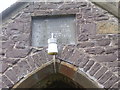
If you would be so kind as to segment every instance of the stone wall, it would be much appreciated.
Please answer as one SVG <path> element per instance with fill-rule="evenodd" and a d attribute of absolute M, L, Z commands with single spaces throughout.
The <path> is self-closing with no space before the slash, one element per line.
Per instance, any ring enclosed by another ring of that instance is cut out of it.
<path fill-rule="evenodd" d="M 9 16 L 11 17 L 6 20 L 3 20 L 2 29 L 2 34 L 0 37 L 1 39 L 2 37 L 2 41 L 0 41 L 2 44 L 2 50 L 0 53 L 0 67 L 2 67 L 1 71 L 0 69 L 0 74 L 2 82 L 0 80 L 0 87 L 4 88 L 8 88 L 12 87 L 17 83 L 24 79 L 26 77 L 32 72 L 37 69 L 42 65 L 47 62 L 50 61 L 52 62 L 52 56 L 47 55 L 46 47 L 39 47 L 41 48 L 33 47 L 31 45 L 31 27 L 32 17 L 36 16 L 53 15 L 63 15 L 72 14 L 76 15 L 76 21 L 75 21 L 77 29 L 76 28 L 77 38 L 77 44 L 75 45 L 66 45 L 62 46 L 61 50 L 62 50 L 56 57 L 56 59 L 58 59 L 62 62 L 67 62 L 75 66 L 79 70 L 83 71 L 85 73 L 92 79 L 105 88 L 115 88 L 117 87 L 119 78 L 118 79 L 119 74 L 118 71 L 120 70 L 119 66 L 118 51 L 119 50 L 118 43 L 118 39 L 119 37 L 116 30 L 116 26 L 118 26 L 118 20 L 114 16 L 110 14 L 106 11 L 102 9 L 88 1 L 88 2 L 84 1 L 86 2 L 53 2 L 49 3 L 39 2 L 28 2 L 23 8 L 23 9 L 13 15 Z"/>

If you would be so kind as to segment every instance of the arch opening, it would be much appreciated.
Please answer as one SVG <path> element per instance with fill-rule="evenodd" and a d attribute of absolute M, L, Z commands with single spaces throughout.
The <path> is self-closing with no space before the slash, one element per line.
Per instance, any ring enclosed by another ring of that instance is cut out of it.
<path fill-rule="evenodd" d="M 86 90 L 84 88 L 74 81 L 67 77 L 59 73 L 55 73 L 57 74 L 52 74 L 48 76 L 34 85 L 33 84 L 32 88 L 39 88 L 41 90 L 46 90 L 48 88 L 82 88 L 79 90 Z"/>
<path fill-rule="evenodd" d="M 57 71 L 55 74 L 54 69 L 54 67 L 53 69 L 54 65 L 53 62 L 50 62 L 43 65 L 35 71 L 27 76 L 27 77 L 20 81 L 15 85 L 13 85 L 15 86 L 11 89 L 14 90 L 18 88 L 41 88 L 41 89 L 42 90 L 42 88 L 60 88 L 60 87 L 63 88 L 81 88 L 81 90 L 85 90 L 85 89 L 87 90 L 87 88 L 100 88 L 97 83 L 97 82 L 90 80 L 90 78 L 83 73 L 84 72 L 78 71 L 76 67 L 66 62 L 61 61 L 63 62 L 59 63 L 61 62 L 56 62 L 56 67 Z"/>

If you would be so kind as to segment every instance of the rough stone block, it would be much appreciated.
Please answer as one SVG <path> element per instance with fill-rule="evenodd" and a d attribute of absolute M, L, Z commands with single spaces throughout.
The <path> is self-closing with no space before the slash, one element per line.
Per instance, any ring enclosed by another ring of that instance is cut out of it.
<path fill-rule="evenodd" d="M 101 34 L 97 34 L 95 35 L 89 35 L 89 38 L 92 40 L 97 40 L 102 39 L 106 37 L 106 35 Z"/>
<path fill-rule="evenodd" d="M 110 17 L 104 14 L 100 14 L 102 15 L 97 15 L 95 18 L 96 21 L 108 20 L 109 18 Z"/>
<path fill-rule="evenodd" d="M 114 76 L 111 77 L 108 81 L 104 83 L 104 87 L 106 88 L 110 88 L 113 84 L 119 80 L 119 78 L 118 77 L 114 75 Z"/>
<path fill-rule="evenodd" d="M 94 56 L 95 59 L 99 62 L 111 62 L 116 61 L 117 57 L 118 56 L 114 54 L 110 54 L 108 55 L 104 55 Z"/>
<path fill-rule="evenodd" d="M 51 15 L 52 13 L 52 11 L 50 10 L 35 10 L 33 16 L 37 16 L 46 15 Z"/>
<path fill-rule="evenodd" d="M 8 87 L 12 87 L 13 85 L 13 84 L 4 74 L 2 77 L 2 82 L 4 82 Z"/>
<path fill-rule="evenodd" d="M 89 60 L 89 57 L 85 56 L 87 57 L 84 57 L 82 61 L 79 63 L 79 67 L 82 68 L 86 65 Z"/>
<path fill-rule="evenodd" d="M 78 43 L 77 46 L 79 48 L 80 48 L 93 47 L 95 45 L 94 42 L 80 42 L 82 43 Z"/>
<path fill-rule="evenodd" d="M 25 73 L 24 71 L 23 73 L 23 69 L 20 69 L 22 68 L 17 65 L 15 65 L 14 67 L 13 65 L 13 70 L 14 70 L 18 80 L 22 79 L 24 77 Z"/>
<path fill-rule="evenodd" d="M 98 81 L 100 84 L 104 84 L 112 75 L 112 72 L 109 71 L 105 73 Z"/>
<path fill-rule="evenodd" d="M 38 57 L 41 63 L 44 64 L 48 61 L 47 54 L 44 50 L 42 52 L 41 50 L 38 54 Z"/>
<path fill-rule="evenodd" d="M 78 8 L 82 5 L 75 3 L 67 3 L 62 5 L 58 8 L 61 9 L 66 9 L 67 10 L 73 8 Z"/>
<path fill-rule="evenodd" d="M 62 62 L 59 69 L 59 73 L 60 73 L 72 79 L 73 77 L 74 79 L 74 75 L 77 69 L 76 67 L 70 64 L 63 62 Z"/>
<path fill-rule="evenodd" d="M 80 36 L 79 34 L 78 41 L 88 41 L 88 35 L 86 34 L 81 34 Z"/>
<path fill-rule="evenodd" d="M 90 48 L 86 49 L 86 53 L 91 54 L 102 54 L 105 50 L 103 48 L 99 47 L 94 47 L 96 48 Z"/>
<path fill-rule="evenodd" d="M 12 69 L 10 69 L 6 71 L 5 74 L 10 80 L 14 82 L 14 85 L 18 80 L 18 79 L 16 75 L 14 70 Z"/>
<path fill-rule="evenodd" d="M 30 65 L 30 71 L 32 71 L 36 69 L 35 62 L 31 56 L 30 56 L 26 58 L 27 63 Z"/>
<path fill-rule="evenodd" d="M 25 42 L 27 41 L 21 41 L 19 42 L 18 42 L 15 44 L 15 48 L 20 49 L 24 49 L 30 45 L 29 41 Z"/>
<path fill-rule="evenodd" d="M 18 21 L 15 21 L 11 23 L 8 25 L 7 33 L 6 31 L 7 35 L 9 35 L 22 34 L 23 30 L 23 23 Z"/>
<path fill-rule="evenodd" d="M 9 67 L 8 63 L 3 62 L 5 61 L 0 61 L 0 73 L 4 73 L 8 68 Z"/>
<path fill-rule="evenodd" d="M 71 9 L 67 10 L 56 10 L 52 11 L 52 15 L 61 15 L 59 14 L 63 15 L 74 14 L 79 13 L 79 9 Z"/>
<path fill-rule="evenodd" d="M 38 54 L 34 54 L 32 57 L 37 67 L 41 66 L 42 64 L 42 63 L 39 58 Z"/>
<path fill-rule="evenodd" d="M 6 57 L 15 58 L 23 58 L 27 56 L 29 54 L 30 50 L 31 49 L 11 49 L 13 50 L 8 50 L 6 53 Z"/>
<path fill-rule="evenodd" d="M 68 60 L 69 58 L 72 54 L 74 50 L 74 46 L 73 45 L 69 45 L 64 48 L 63 49 L 62 54 L 61 52 L 61 57 L 59 57 L 63 60 Z"/>
<path fill-rule="evenodd" d="M 30 67 L 27 62 L 26 59 L 24 59 L 18 63 L 17 64 L 20 68 L 21 69 L 26 72 L 29 71 L 30 71 Z"/>
<path fill-rule="evenodd" d="M 49 9 L 57 9 L 58 8 L 58 4 L 48 3 L 49 4 L 44 4 L 40 5 L 40 9 L 44 10 Z"/>
<path fill-rule="evenodd" d="M 97 71 L 94 76 L 97 80 L 98 79 L 107 71 L 107 68 L 105 67 L 103 67 L 99 69 L 98 72 Z"/>
<path fill-rule="evenodd" d="M 20 59 L 7 58 L 3 58 L 3 60 L 4 62 L 9 64 L 10 65 L 15 65 Z"/>
<path fill-rule="evenodd" d="M 96 43 L 98 46 L 106 46 L 110 44 L 111 40 L 109 39 L 100 39 L 102 40 L 97 40 Z"/>
<path fill-rule="evenodd" d="M 104 48 L 107 50 L 105 50 L 106 54 L 108 54 L 115 53 L 118 49 L 118 47 L 108 47 Z"/>
<path fill-rule="evenodd" d="M 85 56 L 80 52 L 81 51 L 75 50 L 68 60 L 69 63 L 76 65 L 76 63 L 78 67 L 79 64 L 79 59 L 81 59 L 81 56 Z"/>
<path fill-rule="evenodd" d="M 97 23 L 97 27 L 98 33 L 103 34 L 117 34 L 119 32 L 118 29 L 118 23 L 114 22 L 108 21 L 105 22 L 104 20 L 103 22 L 99 22 Z M 112 37 L 108 37 L 111 38 L 112 40 Z M 114 38 L 115 38 L 115 37 L 114 36 Z"/>
<path fill-rule="evenodd" d="M 120 87 L 120 82 L 116 82 L 110 89 L 111 90 L 111 89 L 115 89 L 118 90 Z"/>
<path fill-rule="evenodd" d="M 83 69 L 84 69 L 85 73 L 86 72 L 91 68 L 94 63 L 94 62 L 95 61 L 92 60 L 88 61 L 88 62 Z"/>
<path fill-rule="evenodd" d="M 84 33 L 94 35 L 96 34 L 96 24 L 94 23 L 90 23 L 88 24 L 83 24 L 82 28 L 81 33 Z"/>
<path fill-rule="evenodd" d="M 1 81 L 0 82 L 0 88 L 8 88 L 7 87 L 7 85 Z M 3 90 L 4 89 L 2 89 L 2 90 Z"/>
<path fill-rule="evenodd" d="M 98 63 L 95 63 L 97 64 L 94 64 L 92 68 L 90 69 L 89 73 L 92 77 L 100 68 L 102 66 Z"/>
<path fill-rule="evenodd" d="M 110 67 L 120 67 L 120 62 L 118 61 L 114 61 L 116 62 L 109 62 L 107 66 Z"/>
<path fill-rule="evenodd" d="M 1 42 L 2 47 L 0 48 L 5 49 L 12 49 L 15 43 L 11 40 L 7 40 L 9 41 Z"/>

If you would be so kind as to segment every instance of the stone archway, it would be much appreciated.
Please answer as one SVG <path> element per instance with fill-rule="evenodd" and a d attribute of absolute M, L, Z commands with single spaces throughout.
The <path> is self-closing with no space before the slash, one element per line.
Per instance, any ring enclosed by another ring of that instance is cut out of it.
<path fill-rule="evenodd" d="M 91 77 L 88 76 L 80 70 L 75 66 L 66 62 L 63 62 L 63 60 L 60 64 L 59 59 L 56 63 L 56 67 L 57 71 L 55 74 L 54 69 L 54 63 L 52 62 L 48 62 L 46 63 L 35 71 L 27 76 L 27 77 L 23 79 L 25 80 L 22 80 L 15 85 L 14 86 L 12 89 L 21 88 L 39 88 L 39 83 L 45 83 L 50 80 L 50 77 L 55 79 L 56 80 L 52 80 L 54 81 L 46 87 L 50 87 L 55 84 L 53 83 L 57 81 L 60 84 L 65 84 L 72 87 L 73 88 L 97 88 L 99 89 L 100 87 L 97 82 L 89 78 Z M 65 80 L 59 81 L 62 79 L 60 78 L 65 78 Z M 43 80 L 47 80 L 43 82 L 42 82 Z M 58 77 L 57 78 L 57 79 L 54 78 Z"/>

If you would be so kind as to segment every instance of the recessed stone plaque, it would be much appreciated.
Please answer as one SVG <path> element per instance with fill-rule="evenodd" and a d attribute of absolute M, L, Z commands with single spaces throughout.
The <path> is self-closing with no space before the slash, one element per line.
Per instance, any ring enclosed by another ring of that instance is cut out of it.
<path fill-rule="evenodd" d="M 62 16 L 62 15 L 60 16 L 46 16 L 38 17 L 34 17 L 32 23 L 32 46 L 39 47 L 43 46 L 47 46 L 48 37 L 49 38 L 51 37 L 51 33 L 54 33 L 55 38 L 57 38 L 58 45 L 65 44 L 75 44 L 75 20 L 74 21 L 75 17 L 74 15 L 66 16 Z"/>

